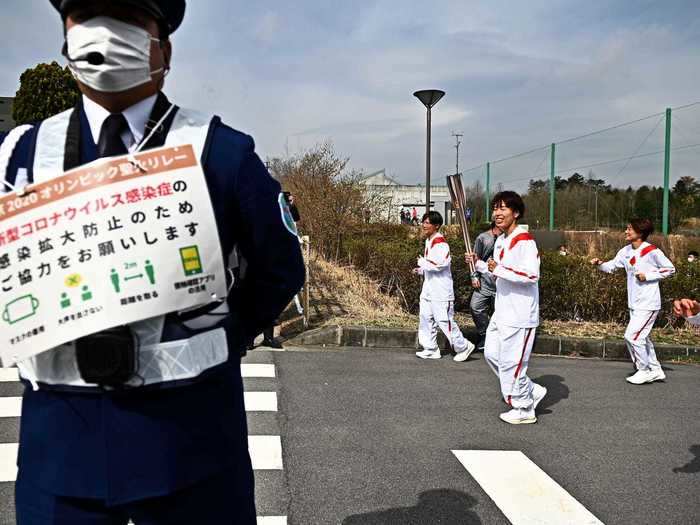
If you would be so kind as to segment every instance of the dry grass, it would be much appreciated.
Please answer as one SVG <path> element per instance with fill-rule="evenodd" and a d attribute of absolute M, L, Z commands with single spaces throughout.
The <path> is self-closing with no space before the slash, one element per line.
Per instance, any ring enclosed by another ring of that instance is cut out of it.
<path fill-rule="evenodd" d="M 350 266 L 342 266 L 331 263 L 313 254 L 310 264 L 311 280 L 311 302 L 314 324 L 322 325 L 352 322 L 378 326 L 388 326 L 395 327 L 412 321 L 412 317 L 403 310 L 398 298 L 384 294 L 380 290 L 379 285 Z M 324 316 L 323 312 L 330 314 Z"/>
<path fill-rule="evenodd" d="M 602 232 L 580 232 L 568 231 L 564 233 L 566 247 L 573 255 L 582 255 L 587 257 L 602 256 L 611 256 L 626 244 L 624 233 L 620 231 Z M 656 234 L 649 237 L 649 242 L 659 247 L 673 260 L 684 257 L 690 249 L 694 247 L 694 239 L 681 235 L 670 235 L 666 237 Z"/>

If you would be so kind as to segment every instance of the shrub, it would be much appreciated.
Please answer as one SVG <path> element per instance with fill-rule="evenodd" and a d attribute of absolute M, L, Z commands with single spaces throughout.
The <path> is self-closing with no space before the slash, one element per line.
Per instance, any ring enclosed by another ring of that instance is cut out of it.
<path fill-rule="evenodd" d="M 625 323 L 628 317 L 627 306 L 626 277 L 622 271 L 606 275 L 590 265 L 588 256 L 562 256 L 554 252 L 541 252 L 540 311 L 542 319 L 553 320 Z M 411 272 L 423 248 L 419 228 L 401 225 L 373 224 L 359 227 L 345 237 L 341 251 L 343 257 L 381 285 L 383 291 L 400 296 L 407 311 L 415 313 L 418 309 L 422 280 Z M 688 297 L 700 298 L 700 264 L 682 260 L 675 260 L 677 275 L 661 282 L 662 312 L 657 323 L 664 325 L 672 323 L 671 307 L 673 298 Z M 465 250 L 459 226 L 447 226 L 443 232 L 451 248 L 456 310 L 467 311 L 471 294 L 469 271 L 463 257 Z"/>

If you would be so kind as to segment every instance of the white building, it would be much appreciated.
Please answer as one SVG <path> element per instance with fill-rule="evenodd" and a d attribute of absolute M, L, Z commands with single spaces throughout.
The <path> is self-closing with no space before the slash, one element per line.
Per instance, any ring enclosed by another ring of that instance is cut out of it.
<path fill-rule="evenodd" d="M 0 97 L 0 132 L 5 132 L 9 131 L 15 127 L 15 124 L 12 118 L 12 105 L 15 97 Z"/>
<path fill-rule="evenodd" d="M 374 197 L 374 207 L 371 211 L 371 219 L 400 223 L 400 212 L 402 208 L 412 211 L 415 207 L 419 220 L 425 212 L 425 185 L 409 185 L 401 184 L 385 174 L 387 172 L 383 169 L 366 176 L 359 182 L 366 187 L 369 196 Z M 437 186 L 431 185 L 430 193 L 431 203 L 431 210 L 438 211 L 443 217 L 446 224 L 450 223 L 451 200 L 447 186 Z"/>

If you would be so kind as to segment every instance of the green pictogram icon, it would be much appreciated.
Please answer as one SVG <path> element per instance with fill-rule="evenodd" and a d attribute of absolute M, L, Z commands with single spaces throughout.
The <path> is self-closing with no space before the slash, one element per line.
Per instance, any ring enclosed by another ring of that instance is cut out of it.
<path fill-rule="evenodd" d="M 187 276 L 203 273 L 203 269 L 201 259 L 199 253 L 198 246 L 194 245 L 192 246 L 184 247 L 180 249 L 180 254 L 184 273 Z"/>
<path fill-rule="evenodd" d="M 93 295 L 88 285 L 84 285 L 81 287 L 80 296 L 82 302 L 86 302 L 93 299 Z M 71 297 L 68 292 L 62 292 L 60 299 L 60 307 L 63 309 L 71 307 L 72 303 Z M 73 288 L 76 286 L 75 281 L 67 279 L 66 284 L 69 288 Z M 81 278 L 78 282 L 82 282 Z M 71 294 L 74 296 L 77 294 Z"/>
<path fill-rule="evenodd" d="M 134 272 L 138 272 L 138 263 L 134 262 L 130 262 L 124 263 L 124 270 L 120 273 L 114 268 L 111 269 L 110 274 L 110 280 L 115 292 L 120 293 L 122 290 L 122 286 L 130 281 L 147 278 L 148 282 L 152 285 L 155 285 L 156 281 L 155 276 L 155 268 L 150 260 L 146 260 L 141 273 L 131 273 Z"/>
<path fill-rule="evenodd" d="M 6 322 L 11 325 L 33 316 L 34 316 L 38 309 L 40 303 L 38 299 L 30 294 L 21 296 L 6 304 L 2 312 L 2 319 Z"/>
<path fill-rule="evenodd" d="M 150 261 L 151 260 L 146 260 L 145 268 L 146 274 L 151 285 L 155 285 L 155 277 L 154 268 Z"/>
<path fill-rule="evenodd" d="M 92 299 L 93 296 L 92 293 L 87 285 L 86 285 L 82 287 L 82 292 L 81 297 L 84 302 Z"/>
<path fill-rule="evenodd" d="M 63 292 L 61 295 L 60 305 L 62 309 L 63 309 L 67 308 L 71 306 L 71 301 L 69 297 L 68 296 L 67 292 Z"/>
<path fill-rule="evenodd" d="M 112 284 L 115 290 L 115 292 L 119 293 L 121 291 L 119 274 L 117 272 L 115 268 L 111 269 L 110 278 Z"/>

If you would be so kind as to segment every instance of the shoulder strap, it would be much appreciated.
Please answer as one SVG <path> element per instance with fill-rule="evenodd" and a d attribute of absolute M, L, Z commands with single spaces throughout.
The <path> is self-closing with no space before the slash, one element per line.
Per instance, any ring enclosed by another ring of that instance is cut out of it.
<path fill-rule="evenodd" d="M 81 130 L 80 113 L 82 110 L 82 97 L 80 97 L 75 107 L 70 115 L 66 135 L 64 151 L 63 170 L 67 171 L 81 165 Z"/>
<path fill-rule="evenodd" d="M 2 176 L 4 181 L 7 181 L 7 171 L 15 148 L 24 134 L 32 128 L 32 126 L 25 124 L 12 129 L 6 136 L 0 145 L 0 176 Z M 7 191 L 9 188 L 4 183 L 0 189 L 0 193 Z"/>
<path fill-rule="evenodd" d="M 204 165 L 205 157 L 208 153 L 208 146 L 211 141 L 211 135 L 219 119 L 211 117 L 196 111 L 180 107 L 173 120 L 172 125 L 166 139 L 165 144 L 171 146 L 176 146 L 186 144 L 192 144 L 193 148 L 200 156 L 200 161 Z"/>
<path fill-rule="evenodd" d="M 33 160 L 33 182 L 41 182 L 60 174 L 63 173 L 66 141 L 68 132 L 69 125 L 74 109 L 70 109 L 45 120 L 39 125 L 39 129 L 37 133 L 35 150 Z"/>

